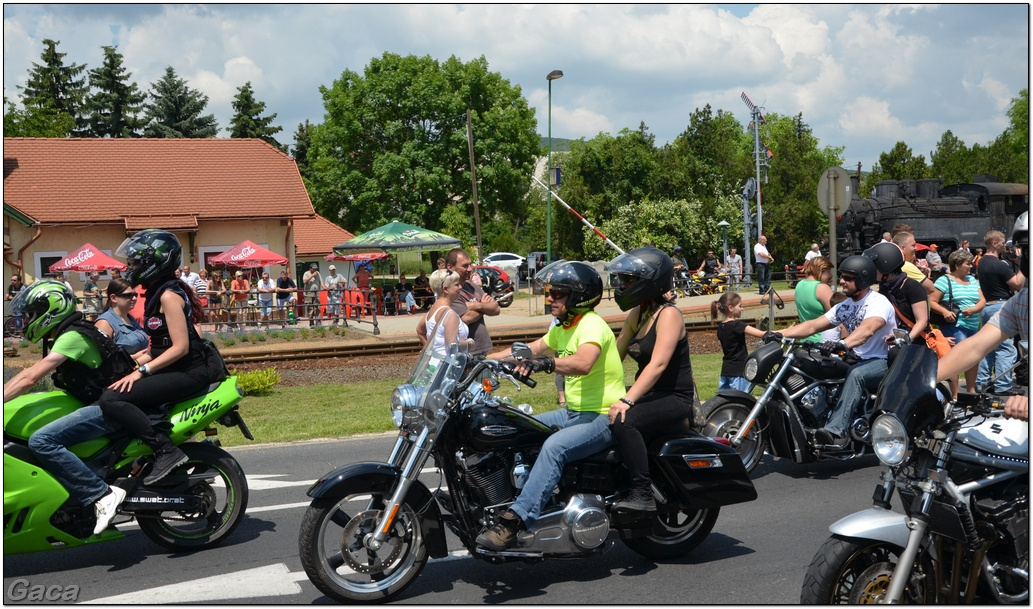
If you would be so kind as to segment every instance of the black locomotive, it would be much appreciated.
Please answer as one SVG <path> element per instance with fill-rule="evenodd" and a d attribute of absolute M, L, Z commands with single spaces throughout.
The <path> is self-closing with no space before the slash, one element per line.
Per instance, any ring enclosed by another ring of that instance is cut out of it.
<path fill-rule="evenodd" d="M 968 240 L 973 253 L 982 246 L 986 232 L 995 228 L 1009 237 L 1017 215 L 1029 209 L 1029 188 L 1027 184 L 999 183 L 994 176 L 977 176 L 972 182 L 943 186 L 942 179 L 901 180 L 878 181 L 872 198 L 859 197 L 859 176 L 851 175 L 853 197 L 850 207 L 837 222 L 838 252 L 840 257 L 857 254 L 880 241 L 884 232 L 890 231 L 895 224 L 905 223 L 914 228 L 917 242 L 927 245 L 936 244 L 945 262 L 948 253 L 957 249 L 962 240 Z"/>

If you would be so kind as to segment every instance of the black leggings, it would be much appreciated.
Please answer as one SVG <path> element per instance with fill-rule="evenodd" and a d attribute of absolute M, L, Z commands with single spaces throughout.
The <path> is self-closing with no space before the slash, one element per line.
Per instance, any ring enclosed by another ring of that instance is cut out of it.
<path fill-rule="evenodd" d="M 150 446 L 156 442 L 157 436 L 152 428 L 148 413 L 157 413 L 161 406 L 168 403 L 175 403 L 196 394 L 204 389 L 208 383 L 206 369 L 202 367 L 195 367 L 185 371 L 175 370 L 162 370 L 135 382 L 129 392 L 121 393 L 107 388 L 100 397 L 99 405 L 105 418 L 109 421 L 120 425 Z"/>
<path fill-rule="evenodd" d="M 612 432 L 620 449 L 623 461 L 628 469 L 634 486 L 644 486 L 650 483 L 647 451 L 643 435 L 651 435 L 669 428 L 675 422 L 692 416 L 692 396 L 667 393 L 663 394 L 647 394 L 625 413 L 624 421 L 617 421 L 610 425 Z"/>

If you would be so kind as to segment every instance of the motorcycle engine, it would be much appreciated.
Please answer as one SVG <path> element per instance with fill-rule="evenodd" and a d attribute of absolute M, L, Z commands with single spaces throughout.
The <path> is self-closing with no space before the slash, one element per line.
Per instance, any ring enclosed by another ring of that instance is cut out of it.
<path fill-rule="evenodd" d="M 469 485 L 484 507 L 501 504 L 513 500 L 514 492 L 512 483 L 513 461 L 512 457 L 505 453 L 497 453 L 493 451 L 465 456 L 461 451 L 456 454 L 457 461 L 466 476 Z"/>
<path fill-rule="evenodd" d="M 553 555 L 580 554 L 600 548 L 607 540 L 610 528 L 610 522 L 605 510 L 605 502 L 600 495 L 579 493 L 572 496 L 566 504 L 553 511 L 543 513 L 535 524 L 532 531 L 526 531 L 519 534 L 520 544 L 523 549 L 534 550 Z"/>

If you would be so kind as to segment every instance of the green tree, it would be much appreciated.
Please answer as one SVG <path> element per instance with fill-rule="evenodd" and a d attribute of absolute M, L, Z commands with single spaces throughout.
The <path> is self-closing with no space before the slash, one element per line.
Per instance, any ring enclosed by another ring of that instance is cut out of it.
<path fill-rule="evenodd" d="M 275 139 L 273 135 L 283 130 L 280 126 L 271 126 L 277 115 L 276 113 L 263 117 L 262 113 L 266 110 L 266 104 L 255 99 L 253 87 L 249 81 L 238 89 L 232 105 L 234 112 L 230 125 L 230 138 L 258 138 L 281 150 L 286 152 L 286 148 Z"/>
<path fill-rule="evenodd" d="M 184 79 L 177 77 L 172 66 L 167 66 L 164 76 L 152 84 L 150 92 L 151 101 L 145 108 L 146 125 L 143 132 L 146 137 L 161 138 L 210 138 L 215 136 L 219 130 L 214 114 L 203 115 L 208 103 L 208 97 L 199 91 L 189 87 Z"/>
<path fill-rule="evenodd" d="M 931 175 L 943 180 L 944 185 L 968 182 L 972 179 L 973 156 L 972 152 L 963 141 L 956 137 L 951 130 L 947 130 L 941 136 L 932 155 Z"/>
<path fill-rule="evenodd" d="M 880 154 L 879 161 L 873 166 L 872 171 L 862 180 L 861 193 L 871 193 L 879 181 L 886 180 L 903 180 L 908 179 L 915 180 L 930 177 L 930 172 L 923 155 L 914 155 L 910 147 L 904 141 L 898 141 L 891 150 Z"/>
<path fill-rule="evenodd" d="M 48 137 L 63 137 L 69 135 L 88 133 L 87 127 L 88 123 L 83 113 L 83 106 L 89 89 L 86 83 L 86 76 L 81 76 L 87 67 L 83 64 L 64 65 L 65 53 L 57 52 L 58 41 L 47 38 L 42 41 L 44 50 L 41 56 L 42 64 L 33 63 L 25 86 L 19 87 L 23 92 L 23 104 L 28 112 L 49 125 L 48 131 L 65 122 L 59 115 L 73 116 L 74 121 L 73 128 L 62 134 Z"/>
<path fill-rule="evenodd" d="M 362 75 L 347 69 L 331 87 L 320 87 L 326 112 L 323 124 L 313 127 L 307 158 L 311 173 L 310 195 L 318 212 L 353 231 L 367 230 L 395 218 L 437 230 L 445 206 L 460 202 L 472 216 L 470 171 L 466 132 L 466 111 L 471 109 L 481 215 L 488 218 L 500 211 L 517 209 L 528 191 L 528 181 L 539 146 L 534 114 L 516 87 L 489 70 L 484 57 L 464 64 L 454 57 L 441 64 L 431 58 L 388 54 L 372 60 Z"/>
<path fill-rule="evenodd" d="M 65 112 L 49 107 L 29 107 L 19 110 L 15 104 L 4 98 L 4 136 L 9 137 L 67 137 L 75 127 L 75 118 Z"/>
<path fill-rule="evenodd" d="M 307 184 L 311 178 L 311 172 L 309 164 L 308 152 L 310 147 L 313 127 L 307 119 L 304 123 L 299 123 L 298 127 L 294 135 L 294 144 L 290 151 L 291 156 L 295 161 L 298 167 L 300 174 Z"/>
<path fill-rule="evenodd" d="M 674 198 L 691 197 L 695 194 L 708 199 L 718 192 L 740 183 L 753 172 L 752 155 L 752 136 L 744 130 L 732 114 L 721 110 L 715 114 L 708 103 L 703 109 L 697 109 L 692 113 L 688 127 L 664 151 L 664 171 L 660 179 L 665 195 Z"/>
<path fill-rule="evenodd" d="M 140 116 L 146 96 L 130 78 L 131 74 L 127 72 L 123 64 L 123 57 L 114 46 L 103 46 L 104 58 L 101 67 L 89 71 L 89 84 L 95 91 L 87 98 L 86 107 L 89 113 L 90 134 L 95 137 L 138 137 L 144 124 Z"/>

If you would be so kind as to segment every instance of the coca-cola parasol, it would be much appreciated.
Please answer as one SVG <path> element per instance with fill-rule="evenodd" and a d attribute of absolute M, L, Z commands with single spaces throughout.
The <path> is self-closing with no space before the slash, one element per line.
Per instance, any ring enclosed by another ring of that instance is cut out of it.
<path fill-rule="evenodd" d="M 287 258 L 258 245 L 249 240 L 245 240 L 239 244 L 220 254 L 211 258 L 209 262 L 216 266 L 228 266 L 248 268 L 257 268 L 272 265 L 285 265 L 289 262 Z"/>
<path fill-rule="evenodd" d="M 49 266 L 49 272 L 60 272 L 67 271 L 86 272 L 101 271 L 114 269 L 121 270 L 128 269 L 127 265 L 109 256 L 91 244 L 87 243 L 63 259 Z"/>

